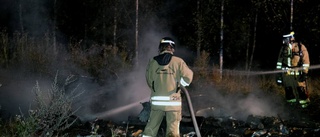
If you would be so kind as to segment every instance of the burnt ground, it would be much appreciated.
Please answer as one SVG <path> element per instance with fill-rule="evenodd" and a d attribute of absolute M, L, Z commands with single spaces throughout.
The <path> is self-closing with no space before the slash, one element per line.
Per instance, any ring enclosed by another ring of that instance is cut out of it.
<path fill-rule="evenodd" d="M 312 97 L 310 105 L 306 108 L 300 108 L 293 104 L 286 104 L 288 107 L 289 115 L 284 117 L 280 113 L 276 116 L 258 116 L 250 115 L 244 120 L 239 120 L 230 116 L 216 117 L 212 116 L 208 117 L 196 116 L 197 122 L 200 130 L 201 136 L 206 137 L 259 137 L 257 136 L 266 137 L 316 137 L 320 136 L 320 101 L 319 97 Z M 115 136 L 120 137 L 136 137 L 141 136 L 141 133 L 146 123 L 139 121 L 138 116 L 129 116 L 127 121 L 120 122 L 116 122 L 109 120 L 96 119 L 95 121 L 83 122 L 79 121 L 71 128 L 67 132 L 72 136 L 80 136 L 96 135 L 106 137 L 111 137 Z M 196 136 L 192 120 L 190 116 L 183 116 L 180 127 L 181 136 L 188 137 Z M 164 137 L 166 123 L 162 122 L 161 126 L 158 133 L 158 137 Z M 98 124 L 100 128 L 95 128 Z"/>

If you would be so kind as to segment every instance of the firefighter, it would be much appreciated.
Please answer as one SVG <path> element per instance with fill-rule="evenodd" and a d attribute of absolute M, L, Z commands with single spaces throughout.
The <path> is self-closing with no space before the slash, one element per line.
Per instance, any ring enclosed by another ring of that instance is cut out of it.
<path fill-rule="evenodd" d="M 307 107 L 310 101 L 308 94 L 307 88 L 307 84 L 306 82 L 308 74 L 308 70 L 310 65 L 309 56 L 307 49 L 303 43 L 297 42 L 294 36 L 294 32 L 289 33 L 291 34 L 283 35 L 283 46 L 282 46 L 279 54 L 277 64 L 275 69 L 280 70 L 284 73 L 278 74 L 277 79 L 277 83 L 283 86 L 285 90 L 285 95 L 287 102 L 292 103 L 298 103 L 303 108 Z"/>
<path fill-rule="evenodd" d="M 173 55 L 175 48 L 175 43 L 171 37 L 165 37 L 161 39 L 158 49 L 160 54 L 150 59 L 146 71 L 146 78 L 147 84 L 151 90 L 151 95 L 150 99 L 151 105 L 151 110 L 149 118 L 146 126 L 143 133 L 143 137 L 156 137 L 160 126 L 162 121 L 165 115 L 167 124 L 166 131 L 166 137 L 179 137 L 179 125 L 182 118 L 181 112 L 182 110 L 181 91 L 179 87 L 182 86 L 188 86 L 192 82 L 193 76 L 193 72 L 186 64 L 184 60 L 180 58 Z"/>

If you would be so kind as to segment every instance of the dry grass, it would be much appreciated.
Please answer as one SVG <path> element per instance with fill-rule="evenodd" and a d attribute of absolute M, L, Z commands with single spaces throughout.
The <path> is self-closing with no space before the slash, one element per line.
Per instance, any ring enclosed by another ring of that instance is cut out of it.
<path fill-rule="evenodd" d="M 194 67 L 195 77 L 193 85 L 196 85 L 197 89 L 201 89 L 203 87 L 212 85 L 210 86 L 216 87 L 216 89 L 224 94 L 233 94 L 237 93 L 248 94 L 257 90 L 258 90 L 278 96 L 285 96 L 284 88 L 276 84 L 276 74 L 256 75 L 248 71 L 230 70 L 224 69 L 221 74 L 218 66 L 213 66 L 208 65 L 209 59 L 209 54 L 205 52 L 202 52 L 200 57 L 198 57 L 195 61 Z M 308 80 L 308 91 L 311 98 L 319 96 L 320 84 L 319 86 L 320 79 L 316 77 L 311 76 Z"/>

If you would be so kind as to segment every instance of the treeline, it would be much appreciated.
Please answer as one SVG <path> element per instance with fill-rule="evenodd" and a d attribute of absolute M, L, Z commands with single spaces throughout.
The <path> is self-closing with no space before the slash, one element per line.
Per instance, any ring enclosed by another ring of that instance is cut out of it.
<path fill-rule="evenodd" d="M 89 55 L 88 51 L 94 50 L 101 60 L 106 60 L 110 55 L 105 50 L 113 49 L 122 54 L 116 55 L 128 64 L 132 65 L 135 57 L 136 50 L 140 51 L 141 42 L 136 49 L 136 41 L 144 40 L 146 33 L 152 31 L 157 33 L 170 35 L 177 39 L 179 46 L 191 50 L 194 57 L 200 56 L 201 51 L 209 52 L 210 64 L 219 64 L 220 53 L 223 49 L 224 68 L 253 69 L 273 69 L 282 40 L 282 35 L 289 33 L 291 29 L 295 31 L 299 39 L 305 43 L 310 51 L 311 60 L 312 64 L 318 64 L 318 49 L 320 28 L 319 23 L 319 2 L 310 0 L 285 0 L 276 1 L 270 0 L 212 0 L 204 1 L 186 0 L 182 1 L 174 0 L 149 1 L 143 0 L 130 1 L 124 0 L 79 0 L 75 1 L 55 0 L 25 0 L 21 1 L 4 1 L 0 2 L 1 18 L 1 64 L 4 68 L 19 63 L 28 64 L 29 61 L 24 61 L 26 54 L 32 54 L 31 60 L 37 60 L 41 64 L 47 63 L 46 58 L 54 59 L 61 51 L 70 56 L 74 55 L 74 49 L 83 54 L 81 58 Z M 96 59 L 86 59 L 85 63 L 79 63 L 80 65 L 97 64 Z M 26 53 L 35 49 L 42 50 L 35 53 Z M 101 69 L 104 65 L 92 67 Z M 135 31 L 139 31 L 137 39 Z M 46 55 L 37 55 L 38 52 Z M 86 68 L 91 70 L 92 66 Z M 293 12 L 290 11 L 293 6 Z"/>

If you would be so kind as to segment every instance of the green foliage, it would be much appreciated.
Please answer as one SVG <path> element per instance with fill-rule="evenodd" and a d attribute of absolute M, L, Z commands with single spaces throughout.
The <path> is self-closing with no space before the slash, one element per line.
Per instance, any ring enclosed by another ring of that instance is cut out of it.
<path fill-rule="evenodd" d="M 10 124 L 13 131 L 11 131 L 15 133 L 14 136 L 21 137 L 19 136 L 23 137 L 32 136 L 37 127 L 37 123 L 36 119 L 32 118 L 26 118 L 20 115 L 16 115 L 16 116 L 13 122 Z M 33 112 L 34 111 L 30 110 L 30 114 L 33 114 Z"/>

